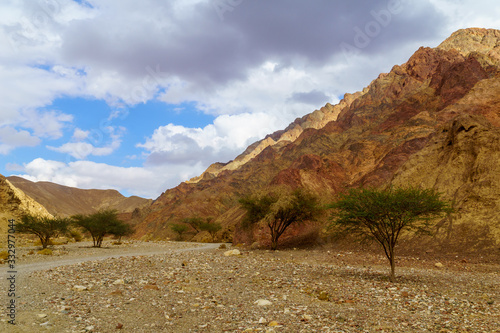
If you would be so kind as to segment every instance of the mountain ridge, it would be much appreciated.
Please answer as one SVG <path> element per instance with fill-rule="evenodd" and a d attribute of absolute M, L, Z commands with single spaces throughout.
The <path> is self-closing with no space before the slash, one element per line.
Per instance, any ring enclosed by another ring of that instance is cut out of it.
<path fill-rule="evenodd" d="M 146 199 L 135 196 L 125 197 L 117 191 L 111 189 L 107 190 L 83 189 L 61 185 L 50 182 L 35 182 L 16 176 L 11 176 L 6 179 L 11 182 L 15 187 L 20 189 L 46 208 L 51 214 L 63 217 L 79 214 L 88 214 L 93 213 L 101 209 L 115 209 L 121 213 L 132 213 L 135 209 L 146 207 L 152 203 L 152 199 Z"/>
<path fill-rule="evenodd" d="M 500 32 L 496 30 L 471 28 L 457 31 L 435 48 L 421 47 L 403 64 L 394 66 L 389 73 L 382 73 L 359 93 L 345 95 L 342 105 L 332 106 L 329 110 L 336 109 L 335 120 L 302 127 L 307 120 L 314 120 L 314 112 L 290 124 L 286 130 L 276 132 L 249 147 L 241 156 L 242 163 L 233 168 L 221 163 L 208 169 L 198 180 L 183 183 L 163 193 L 150 207 L 140 212 L 137 237 L 161 238 L 172 236 L 167 225 L 193 215 L 212 216 L 226 227 L 219 237 L 236 242 L 267 242 L 261 228 L 250 232 L 239 229 L 238 225 L 244 213 L 237 203 L 239 197 L 272 185 L 287 185 L 307 188 L 325 197 L 333 197 L 345 188 L 361 186 L 385 186 L 406 184 L 431 186 L 446 194 L 445 199 L 452 200 L 471 173 L 465 170 L 460 173 L 458 185 L 437 181 L 431 184 L 403 175 L 412 174 L 425 159 L 435 160 L 437 151 L 430 148 L 436 145 L 444 147 L 442 131 L 461 133 L 451 125 L 454 121 L 465 122 L 461 117 L 468 115 L 473 126 L 486 128 L 492 141 L 498 133 L 492 130 L 500 126 Z M 484 207 L 492 208 L 486 196 L 476 200 L 485 204 L 472 208 L 469 204 L 474 196 L 474 192 L 468 192 L 455 204 L 457 211 L 453 225 L 467 226 L 468 220 L 475 225 L 485 225 L 479 216 L 486 216 Z M 500 221 L 494 217 L 485 223 L 490 227 L 489 236 L 500 242 Z M 477 167 L 482 170 L 496 170 L 487 160 L 479 159 Z M 494 157 L 495 146 L 484 144 L 483 140 L 477 139 L 483 149 Z M 485 175 L 493 186 L 491 193 L 500 195 L 500 186 Z M 299 229 L 287 231 L 290 237 L 300 235 L 304 231 Z M 465 137 L 466 143 L 456 141 L 467 148 L 475 137 Z M 441 170 L 455 170 L 450 159 Z M 428 170 L 437 180 L 445 177 L 435 173 L 439 168 Z M 433 151 L 418 160 L 419 152 Z M 468 149 L 469 158 L 474 159 L 474 150 Z M 301 127 L 297 136 L 292 133 L 297 126 Z M 468 47 L 471 42 L 481 46 Z M 278 141 L 283 137 L 293 139 Z M 409 165 L 411 170 L 403 172 Z M 500 203 L 494 202 L 496 208 Z M 485 127 L 482 123 L 491 124 Z"/>

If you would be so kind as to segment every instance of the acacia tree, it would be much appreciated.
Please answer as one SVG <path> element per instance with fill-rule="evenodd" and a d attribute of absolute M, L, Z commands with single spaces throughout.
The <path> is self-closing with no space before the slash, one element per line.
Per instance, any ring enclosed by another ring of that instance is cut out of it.
<path fill-rule="evenodd" d="M 402 232 L 407 231 L 430 233 L 431 222 L 445 213 L 452 213 L 448 203 L 440 200 L 439 193 L 432 189 L 406 188 L 390 188 L 384 190 L 370 189 L 351 189 L 346 193 L 340 194 L 338 200 L 328 207 L 334 209 L 332 216 L 332 224 L 337 227 L 343 232 L 360 235 L 373 239 L 381 245 L 390 264 L 391 268 L 390 281 L 395 282 L 395 247 Z"/>
<path fill-rule="evenodd" d="M 21 222 L 16 225 L 17 231 L 24 233 L 28 233 L 35 234 L 40 240 L 43 250 L 50 244 L 50 239 L 58 236 L 67 232 L 67 230 L 69 223 L 69 219 L 56 217 L 55 218 L 38 216 L 28 214 L 21 217 Z"/>
<path fill-rule="evenodd" d="M 276 251 L 279 239 L 286 229 L 292 225 L 306 221 L 311 221 L 315 220 L 321 211 L 318 200 L 316 196 L 302 189 L 297 189 L 291 192 L 286 190 L 278 189 L 257 197 L 246 197 L 240 200 L 240 205 L 248 212 L 243 223 L 255 223 L 261 221 L 265 221 L 270 230 L 271 238 L 271 249 Z"/>
<path fill-rule="evenodd" d="M 213 242 L 215 241 L 216 233 L 222 229 L 222 227 L 220 223 L 212 222 L 213 218 L 209 217 L 207 217 L 206 222 L 200 223 L 199 227 L 201 231 L 207 231 L 211 235 L 212 241 Z"/>
<path fill-rule="evenodd" d="M 195 233 L 199 233 L 200 231 L 200 225 L 204 223 L 203 219 L 199 217 L 190 217 L 188 218 L 184 218 L 182 221 L 182 222 L 191 226 L 195 231 Z"/>
<path fill-rule="evenodd" d="M 186 232 L 188 230 L 188 226 L 184 224 L 173 224 L 170 226 L 172 231 L 178 234 L 178 240 L 182 240 L 182 234 Z"/>
<path fill-rule="evenodd" d="M 72 217 L 73 223 L 89 232 L 92 238 L 94 247 L 101 247 L 103 240 L 106 235 L 110 235 L 123 236 L 132 233 L 131 227 L 117 218 L 117 210 L 101 210 L 93 214 L 87 215 L 78 214 Z"/>

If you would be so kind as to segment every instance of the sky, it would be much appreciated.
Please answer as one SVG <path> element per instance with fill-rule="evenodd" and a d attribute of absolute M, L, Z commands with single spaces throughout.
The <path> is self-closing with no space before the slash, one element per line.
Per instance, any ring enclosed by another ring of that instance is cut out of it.
<path fill-rule="evenodd" d="M 500 28 L 500 3 L 496 0 L 369 0 L 347 1 L 325 0 L 25 0 L 1 0 L 0 5 L 0 175 L 16 175 L 35 181 L 49 181 L 78 188 L 115 189 L 127 196 L 136 195 L 154 199 L 169 188 L 200 174 L 212 163 L 230 161 L 245 150 L 247 146 L 273 132 L 284 128 L 295 119 L 322 107 L 327 103 L 337 104 L 344 94 L 361 90 L 380 74 L 405 61 L 421 46 L 435 47 L 457 29 L 471 27 Z"/>

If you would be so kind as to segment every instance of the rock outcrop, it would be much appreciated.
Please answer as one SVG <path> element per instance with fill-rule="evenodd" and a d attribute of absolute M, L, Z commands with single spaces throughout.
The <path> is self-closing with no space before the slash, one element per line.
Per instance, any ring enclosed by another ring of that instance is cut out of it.
<path fill-rule="evenodd" d="M 46 208 L 27 195 L 21 190 L 17 188 L 2 175 L 0 175 L 0 238 L 1 236 L 0 244 L 5 244 L 7 239 L 6 235 L 8 230 L 8 220 L 13 219 L 18 220 L 22 215 L 27 214 L 42 216 L 52 216 L 46 209 Z"/>
<path fill-rule="evenodd" d="M 340 191 L 355 186 L 419 185 L 435 188 L 442 192 L 445 199 L 453 200 L 458 213 L 451 217 L 454 223 L 443 221 L 440 225 L 446 224 L 448 235 L 465 224 L 487 226 L 487 236 L 500 242 L 500 226 L 495 215 L 498 208 L 500 194 L 498 160 L 498 133 L 500 126 L 500 30 L 466 29 L 456 32 L 436 48 L 421 47 L 405 64 L 394 66 L 389 73 L 380 74 L 371 84 L 360 92 L 346 96 L 337 106 L 328 105 L 296 121 L 283 131 L 279 131 L 252 145 L 231 163 L 213 165 L 200 177 L 163 193 L 150 207 L 142 211 L 139 235 L 162 238 L 169 235 L 168 224 L 192 215 L 213 216 L 226 227 L 225 232 L 234 236 L 234 241 L 265 241 L 263 234 L 246 234 L 237 227 L 244 213 L 239 207 L 237 198 L 270 185 L 287 184 L 294 187 L 304 187 L 316 192 L 324 198 L 331 198 Z M 298 235 L 300 230 L 292 230 L 291 234 Z"/>

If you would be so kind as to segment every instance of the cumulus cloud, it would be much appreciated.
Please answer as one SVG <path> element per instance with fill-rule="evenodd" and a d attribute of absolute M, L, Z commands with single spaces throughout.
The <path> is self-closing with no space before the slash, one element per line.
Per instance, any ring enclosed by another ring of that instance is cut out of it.
<path fill-rule="evenodd" d="M 240 153 L 250 144 L 262 138 L 273 129 L 278 121 L 274 116 L 263 113 L 247 114 L 223 115 L 216 118 L 213 123 L 203 128 L 189 128 L 182 126 L 170 124 L 159 127 L 146 142 L 136 146 L 146 149 L 150 154 L 146 162 L 153 165 L 158 165 L 171 163 L 176 164 L 199 163 L 206 168 L 210 164 L 217 161 L 226 162 Z"/>
<path fill-rule="evenodd" d="M 72 138 L 77 141 L 80 141 L 85 139 L 89 137 L 90 131 L 85 131 L 79 128 L 76 128 L 74 131 L 73 136 Z"/>
<path fill-rule="evenodd" d="M 209 0 L 92 0 L 86 1 L 59 0 L 55 1 L 4 1 L 0 5 L 0 57 L 0 153 L 9 154 L 17 147 L 38 145 L 81 159 L 114 154 L 124 142 L 130 143 L 119 130 L 96 143 L 93 132 L 76 123 L 77 114 L 67 110 L 58 111 L 51 108 L 52 102 L 61 97 L 79 97 L 106 101 L 112 109 L 119 110 L 152 101 L 174 104 L 190 103 L 200 111 L 216 117 L 213 123 L 199 128 L 191 128 L 184 124 L 157 123 L 154 133 L 134 133 L 134 138 L 147 138 L 136 146 L 144 150 L 145 165 L 140 169 L 114 167 L 87 161 L 65 163 L 38 158 L 26 164 L 25 172 L 34 178 L 82 186 L 110 184 L 117 188 L 127 188 L 135 193 L 161 193 L 165 188 L 202 172 L 211 162 L 231 160 L 251 143 L 276 130 L 284 128 L 293 120 L 322 106 L 327 102 L 334 103 L 345 93 L 360 90 L 380 73 L 407 60 L 419 46 L 435 46 L 456 29 L 474 25 L 500 28 L 500 5 L 495 1 L 407 0 L 314 1 L 286 0 L 217 1 Z M 128 156 L 119 156 L 118 160 L 137 158 L 136 151 L 127 151 Z M 55 146 L 44 141 L 64 138 L 66 143 Z M 133 185 L 135 171 L 144 184 Z M 108 119 L 111 123 L 121 120 L 113 113 Z M 103 179 L 101 175 L 109 175 L 110 181 Z M 217 7 L 222 1 L 227 7 Z"/>
<path fill-rule="evenodd" d="M 8 154 L 12 150 L 18 147 L 31 147 L 36 146 L 40 143 L 40 139 L 34 136 L 26 130 L 17 130 L 11 127 L 8 126 L 4 127 L 0 127 L 0 154 Z"/>
<path fill-rule="evenodd" d="M 68 114 L 63 113 L 54 111 L 42 111 L 28 110 L 21 113 L 22 125 L 25 127 L 33 129 L 35 135 L 39 137 L 46 137 L 50 138 L 55 139 L 62 137 L 63 133 L 63 128 L 69 123 L 73 122 L 73 116 Z"/>
<path fill-rule="evenodd" d="M 65 153 L 77 159 L 86 159 L 89 155 L 96 156 L 104 156 L 112 154 L 115 150 L 119 148 L 121 144 L 121 136 L 123 135 L 124 129 L 119 129 L 117 130 L 113 127 L 107 127 L 106 129 L 110 137 L 111 142 L 101 147 L 96 146 L 90 142 L 89 137 L 90 131 L 84 131 L 78 128 L 74 130 L 73 138 L 74 142 L 69 142 L 64 144 L 59 147 L 47 146 L 48 149 L 62 153 Z"/>

